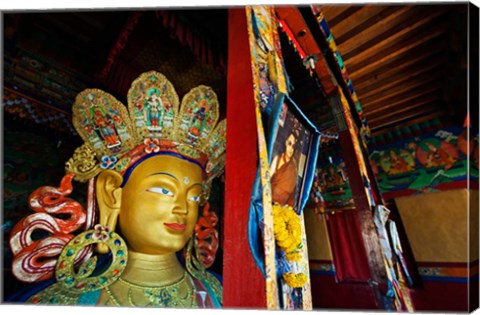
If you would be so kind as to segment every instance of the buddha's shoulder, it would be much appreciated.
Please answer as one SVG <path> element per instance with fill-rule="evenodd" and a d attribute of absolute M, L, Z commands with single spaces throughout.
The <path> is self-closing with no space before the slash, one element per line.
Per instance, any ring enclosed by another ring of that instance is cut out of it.
<path fill-rule="evenodd" d="M 61 283 L 55 283 L 50 286 L 31 296 L 27 301 L 27 303 L 40 304 L 46 304 L 69 305 L 95 305 L 100 297 L 101 290 L 91 291 L 87 292 L 83 292 L 78 290 L 74 290 L 68 289 L 61 285 Z"/>

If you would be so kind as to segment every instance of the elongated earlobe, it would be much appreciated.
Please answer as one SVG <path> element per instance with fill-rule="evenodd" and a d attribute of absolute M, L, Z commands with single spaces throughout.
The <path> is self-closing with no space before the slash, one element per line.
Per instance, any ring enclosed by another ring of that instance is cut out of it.
<path fill-rule="evenodd" d="M 96 194 L 99 211 L 99 218 L 100 224 L 109 227 L 113 232 L 115 229 L 120 209 L 121 202 L 122 188 L 119 188 L 124 178 L 118 173 L 111 170 L 105 170 L 99 174 L 96 184 Z M 98 252 L 103 254 L 108 252 L 108 248 L 102 244 L 99 244 L 97 248 Z"/>

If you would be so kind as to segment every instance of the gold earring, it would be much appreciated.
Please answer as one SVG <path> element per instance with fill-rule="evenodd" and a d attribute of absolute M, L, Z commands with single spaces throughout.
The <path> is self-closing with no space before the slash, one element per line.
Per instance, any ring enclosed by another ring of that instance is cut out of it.
<path fill-rule="evenodd" d="M 112 231 L 108 227 L 98 224 L 93 229 L 83 232 L 71 240 L 64 248 L 58 260 L 55 273 L 57 281 L 65 289 L 82 292 L 94 291 L 108 286 L 117 280 L 123 272 L 127 264 L 128 256 L 128 251 L 125 241 L 116 233 Z M 93 244 L 103 244 L 111 251 L 112 259 L 110 266 L 103 272 L 99 275 L 90 277 L 97 266 L 97 257 L 95 256 L 90 258 L 81 265 L 77 272 L 75 271 L 74 264 L 75 257 L 83 248 Z"/>

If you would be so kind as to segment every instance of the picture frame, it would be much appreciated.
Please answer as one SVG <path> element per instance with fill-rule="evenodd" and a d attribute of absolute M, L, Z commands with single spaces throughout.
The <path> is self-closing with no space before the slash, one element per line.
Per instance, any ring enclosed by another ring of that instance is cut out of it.
<path fill-rule="evenodd" d="M 269 154 L 272 197 L 272 202 L 293 207 L 299 215 L 306 204 L 313 181 L 313 176 L 317 159 L 320 135 L 316 128 L 305 116 L 291 98 L 285 95 L 281 95 L 277 100 L 271 115 L 269 122 Z"/>

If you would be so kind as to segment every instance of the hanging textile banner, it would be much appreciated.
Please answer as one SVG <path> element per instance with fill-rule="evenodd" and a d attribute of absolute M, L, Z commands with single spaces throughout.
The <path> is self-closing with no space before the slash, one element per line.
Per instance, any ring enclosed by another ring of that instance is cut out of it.
<path fill-rule="evenodd" d="M 267 309 L 280 309 L 276 272 L 275 255 L 275 242 L 273 228 L 273 216 L 269 169 L 267 148 L 262 120 L 261 110 L 268 110 L 272 103 L 275 93 L 275 88 L 268 77 L 268 56 L 275 57 L 275 54 L 271 52 L 273 48 L 273 38 L 266 36 L 260 37 L 260 29 L 266 34 L 272 27 L 272 9 L 267 7 L 246 7 L 246 12 L 251 52 L 252 70 L 256 108 L 258 142 L 260 179 L 262 190 L 262 197 L 263 213 L 259 214 L 263 217 L 264 268 L 266 284 L 266 299 Z M 270 73 L 275 72 L 271 68 Z M 261 19 L 257 19 L 260 15 Z"/>
<path fill-rule="evenodd" d="M 413 304 L 411 300 L 410 294 L 406 286 L 402 271 L 391 247 L 386 226 L 387 221 L 390 211 L 382 205 L 378 205 L 375 209 L 374 217 L 374 221 L 379 237 L 389 284 L 389 289 L 386 295 L 389 298 L 393 300 L 393 305 L 397 311 L 407 310 L 409 312 L 414 312 Z"/>
<path fill-rule="evenodd" d="M 286 95 L 286 82 L 274 9 L 266 6 L 246 7 L 250 44 L 252 72 L 253 77 L 256 108 L 259 160 L 259 174 L 254 185 L 249 220 L 249 241 L 252 254 L 257 264 L 264 274 L 266 282 L 267 309 L 312 309 L 305 228 L 301 211 L 308 198 L 313 179 L 307 170 L 314 170 L 319 144 L 319 133 L 298 108 Z M 298 159 L 294 158 L 288 164 L 288 170 L 284 159 L 275 163 L 271 162 L 275 144 L 286 144 L 288 142 L 297 147 Z M 276 184 L 280 175 L 288 171 L 292 172 L 294 188 L 288 191 L 279 190 Z M 279 234 L 295 234 L 295 244 L 287 244 L 280 241 Z M 285 133 L 277 134 L 281 113 L 283 113 L 283 123 L 293 129 L 285 128 Z M 267 117 L 269 121 L 268 131 L 264 129 L 263 122 Z M 292 223 L 296 228 L 285 228 L 287 221 Z M 258 247 L 258 243 L 263 243 L 263 253 Z"/>
<path fill-rule="evenodd" d="M 308 310 L 312 308 L 309 275 L 308 255 L 303 216 L 303 210 L 308 200 L 315 176 L 320 138 L 320 134 L 316 128 L 301 111 L 299 107 L 288 96 L 279 94 L 268 121 L 267 142 L 270 166 L 272 197 L 274 204 L 274 230 L 277 248 L 277 264 L 278 274 L 282 277 L 281 281 L 282 303 L 283 309 L 293 310 L 298 309 Z"/>

